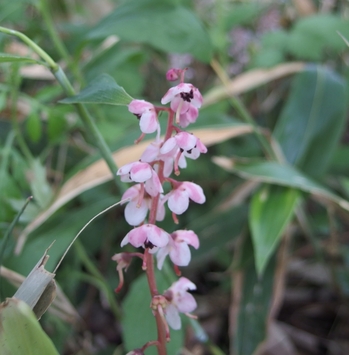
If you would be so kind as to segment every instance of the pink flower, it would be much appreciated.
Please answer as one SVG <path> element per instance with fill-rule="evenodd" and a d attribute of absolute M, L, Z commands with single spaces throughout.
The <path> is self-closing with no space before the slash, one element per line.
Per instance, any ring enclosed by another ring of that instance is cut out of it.
<path fill-rule="evenodd" d="M 170 237 L 169 234 L 162 229 L 152 224 L 146 224 L 135 228 L 128 233 L 124 238 L 121 243 L 121 247 L 129 243 L 137 248 L 141 246 L 152 249 L 154 247 L 163 247 L 167 245 Z"/>
<path fill-rule="evenodd" d="M 152 133 L 156 131 L 160 128 L 155 107 L 150 103 L 143 100 L 132 100 L 130 104 L 128 105 L 128 109 L 131 113 L 135 114 L 140 121 L 140 128 L 143 133 Z"/>
<path fill-rule="evenodd" d="M 178 79 L 183 70 L 174 68 L 172 68 L 168 70 L 166 74 L 166 79 L 169 81 L 174 81 Z"/>
<path fill-rule="evenodd" d="M 145 219 L 147 215 L 148 211 L 151 207 L 151 199 L 149 195 L 145 192 L 142 184 L 137 184 L 126 190 L 122 197 L 122 200 L 126 199 L 130 199 L 126 206 L 124 213 L 126 221 L 132 226 L 136 226 L 142 223 Z M 159 203 L 156 217 L 157 221 L 162 221 L 165 216 L 165 209 L 163 203 Z"/>
<path fill-rule="evenodd" d="M 186 266 L 190 263 L 191 255 L 190 250 L 188 245 L 192 246 L 197 250 L 199 246 L 199 240 L 197 236 L 193 231 L 189 230 L 179 230 L 171 234 L 168 244 L 164 247 L 159 249 L 157 256 L 157 267 L 161 270 L 165 259 L 168 254 L 171 260 L 175 265 L 180 266 Z"/>
<path fill-rule="evenodd" d="M 164 141 L 154 141 L 146 148 L 141 157 L 141 161 L 151 163 L 160 160 L 164 162 L 164 169 L 163 173 L 165 177 L 171 176 L 173 169 L 174 162 L 178 153 L 178 149 L 176 148 L 167 152 L 163 154 L 161 152 L 161 146 Z M 186 164 L 185 157 L 181 155 L 177 163 L 181 168 L 185 168 Z"/>
<path fill-rule="evenodd" d="M 148 194 L 154 197 L 163 192 L 163 189 L 158 176 L 152 167 L 148 163 L 142 162 L 134 162 L 125 165 L 118 170 L 117 175 L 121 175 L 121 181 L 126 182 L 132 182 L 145 183 L 145 189 Z"/>
<path fill-rule="evenodd" d="M 205 145 L 196 137 L 192 134 L 185 132 L 180 132 L 166 141 L 161 148 L 160 151 L 163 154 L 168 154 L 169 152 L 178 151 L 178 147 L 182 153 L 187 157 L 196 160 L 200 155 L 200 153 L 206 153 L 207 149 Z"/>
<path fill-rule="evenodd" d="M 171 102 L 171 108 L 176 114 L 176 122 L 181 124 L 180 115 L 187 114 L 186 116 L 181 119 L 183 124 L 195 122 L 198 115 L 198 110 L 202 104 L 202 98 L 201 94 L 198 89 L 191 84 L 187 83 L 181 83 L 176 86 L 169 89 L 162 99 L 160 103 L 165 104 Z"/>
<path fill-rule="evenodd" d="M 194 298 L 187 290 L 196 290 L 196 285 L 186 278 L 182 276 L 177 282 L 173 283 L 169 289 L 164 292 L 164 296 L 168 302 L 168 303 L 165 309 L 165 316 L 168 323 L 170 327 L 176 330 L 181 328 L 181 320 L 178 312 L 185 313 L 189 313 L 195 310 L 197 304 Z"/>
<path fill-rule="evenodd" d="M 189 205 L 189 199 L 197 203 L 202 204 L 205 202 L 205 196 L 202 188 L 198 185 L 194 183 L 190 182 L 182 182 L 166 195 L 164 199 L 168 201 L 168 206 L 171 211 L 178 215 L 184 213 L 187 209 Z"/>
<path fill-rule="evenodd" d="M 179 125 L 184 128 L 188 126 L 190 124 L 195 123 L 199 113 L 197 108 L 193 106 L 190 106 L 188 110 L 184 113 L 180 114 L 179 119 Z"/>

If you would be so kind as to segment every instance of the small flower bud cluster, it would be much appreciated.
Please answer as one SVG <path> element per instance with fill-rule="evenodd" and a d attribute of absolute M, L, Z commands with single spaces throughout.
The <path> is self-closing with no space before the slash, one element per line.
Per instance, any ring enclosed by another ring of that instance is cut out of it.
<path fill-rule="evenodd" d="M 185 181 L 179 181 L 170 177 L 173 172 L 175 176 L 180 175 L 180 170 L 187 166 L 186 158 L 196 160 L 201 154 L 207 152 L 205 145 L 194 135 L 182 129 L 195 122 L 198 116 L 198 111 L 202 104 L 202 97 L 198 89 L 189 83 L 184 83 L 185 69 L 170 69 L 165 77 L 170 81 L 180 80 L 179 84 L 169 89 L 160 102 L 164 105 L 170 103 L 170 107 L 163 106 L 157 107 L 150 103 L 143 100 L 133 100 L 127 108 L 139 119 L 139 123 L 142 134 L 136 142 L 140 141 L 146 134 L 157 132 L 155 140 L 146 148 L 139 160 L 122 166 L 117 172 L 123 182 L 134 182 L 135 184 L 126 190 L 121 199 L 128 199 L 125 211 L 125 219 L 134 228 L 122 239 L 121 246 L 130 244 L 136 248 L 142 247 L 145 253 L 122 253 L 114 255 L 113 259 L 118 263 L 117 270 L 120 276 L 119 292 L 123 282 L 122 269 L 127 269 L 133 257 L 140 257 L 143 261 L 143 269 L 147 271 L 147 263 L 150 255 L 155 255 L 157 259 L 157 267 L 161 269 L 167 256 L 171 260 L 178 275 L 180 275 L 178 267 L 187 266 L 191 258 L 190 246 L 196 249 L 200 246 L 198 237 L 192 230 L 177 230 L 169 233 L 157 226 L 155 221 L 163 221 L 166 212 L 165 204 L 171 212 L 174 222 L 178 223 L 177 215 L 181 215 L 188 209 L 190 201 L 200 204 L 205 203 L 205 196 L 201 187 L 193 182 Z M 153 294 L 151 309 L 161 315 L 169 339 L 168 325 L 174 329 L 179 329 L 181 325 L 179 312 L 187 314 L 196 309 L 196 302 L 193 296 L 186 291 L 196 289 L 195 285 L 186 278 L 182 277 L 161 295 Z M 168 116 L 167 128 L 163 138 L 161 138 L 159 119 L 159 112 L 166 112 Z M 166 195 L 162 186 L 166 182 L 172 187 Z"/>

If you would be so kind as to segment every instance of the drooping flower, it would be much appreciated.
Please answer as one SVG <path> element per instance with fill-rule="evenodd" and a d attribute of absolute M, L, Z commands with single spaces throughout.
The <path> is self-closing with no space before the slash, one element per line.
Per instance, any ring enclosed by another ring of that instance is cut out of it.
<path fill-rule="evenodd" d="M 152 224 L 146 224 L 135 228 L 128 233 L 124 238 L 121 243 L 121 247 L 129 243 L 137 248 L 141 246 L 152 249 L 154 247 L 163 247 L 167 245 L 170 237 L 169 234 L 162 229 Z"/>
<path fill-rule="evenodd" d="M 146 101 L 142 100 L 132 100 L 130 104 L 128 105 L 128 109 L 131 113 L 135 114 L 140 121 L 140 128 L 143 133 L 152 133 L 159 130 L 159 124 L 156 111 L 154 105 Z"/>
<path fill-rule="evenodd" d="M 191 294 L 186 291 L 191 290 L 196 290 L 196 285 L 186 278 L 182 276 L 177 282 L 173 283 L 171 287 L 167 290 L 163 294 L 166 299 L 168 303 L 165 309 L 165 316 L 168 323 L 170 327 L 176 330 L 181 328 L 181 321 L 179 313 L 189 313 L 195 310 L 197 304 L 194 298 Z"/>
<path fill-rule="evenodd" d="M 123 286 L 124 282 L 123 269 L 126 271 L 130 264 L 132 260 L 132 254 L 128 253 L 118 253 L 113 256 L 112 259 L 113 260 L 117 262 L 117 267 L 116 269 L 119 275 L 119 284 L 117 288 L 115 290 L 116 293 L 120 291 Z"/>
<path fill-rule="evenodd" d="M 155 161 L 160 161 L 160 160 L 164 162 L 164 166 L 163 175 L 166 177 L 170 176 L 173 170 L 174 163 L 176 159 L 179 149 L 175 148 L 165 153 L 161 153 L 161 148 L 164 141 L 154 141 L 146 148 L 141 157 L 140 161 L 151 163 Z M 181 168 L 185 168 L 186 164 L 185 157 L 181 156 L 176 164 Z M 156 170 L 156 165 L 154 167 Z"/>
<path fill-rule="evenodd" d="M 136 184 L 125 191 L 122 197 L 122 200 L 129 199 L 129 200 L 124 211 L 125 218 L 127 222 L 132 226 L 136 226 L 142 223 L 146 219 L 147 214 L 151 207 L 151 199 L 149 195 L 145 192 L 142 184 Z M 158 206 L 156 218 L 157 221 L 162 221 L 165 216 L 165 209 L 163 203 L 159 203 Z"/>
<path fill-rule="evenodd" d="M 199 240 L 197 235 L 191 230 L 178 230 L 172 234 L 168 244 L 164 247 L 159 249 L 157 253 L 157 267 L 161 270 L 165 259 L 168 254 L 173 263 L 178 266 L 186 266 L 190 263 L 191 255 L 189 245 L 193 246 L 197 250 L 199 246 Z"/>
<path fill-rule="evenodd" d="M 169 152 L 178 151 L 178 147 L 183 154 L 183 155 L 189 158 L 194 160 L 198 158 L 201 153 L 206 153 L 207 149 L 205 145 L 201 142 L 199 138 L 198 138 L 192 134 L 185 132 L 180 132 L 175 135 L 167 140 L 163 145 L 159 151 L 163 154 L 168 154 Z"/>
<path fill-rule="evenodd" d="M 162 99 L 161 102 L 162 104 L 166 104 L 170 102 L 171 109 L 176 113 L 176 122 L 180 125 L 180 115 L 187 113 L 187 117 L 181 121 L 184 122 L 195 122 L 198 115 L 198 110 L 202 104 L 202 96 L 199 90 L 191 84 L 187 83 L 181 83 L 176 86 L 169 89 Z M 192 107 L 196 108 L 193 110 L 188 110 Z"/>
<path fill-rule="evenodd" d="M 154 197 L 163 192 L 163 189 L 161 183 L 157 174 L 151 166 L 150 164 L 143 162 L 134 162 L 125 165 L 118 170 L 117 175 L 121 175 L 121 181 L 126 182 L 132 182 L 145 183 L 145 189 L 148 194 Z"/>
<path fill-rule="evenodd" d="M 189 205 L 189 199 L 197 203 L 202 204 L 206 201 L 205 196 L 202 188 L 198 185 L 194 183 L 190 182 L 181 182 L 173 189 L 166 195 L 164 199 L 168 201 L 168 206 L 171 211 L 176 214 L 179 215 L 185 212 Z"/>

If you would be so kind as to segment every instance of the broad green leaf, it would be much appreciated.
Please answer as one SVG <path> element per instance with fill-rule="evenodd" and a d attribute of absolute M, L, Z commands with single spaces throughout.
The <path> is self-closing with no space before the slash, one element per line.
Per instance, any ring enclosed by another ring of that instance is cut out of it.
<path fill-rule="evenodd" d="M 258 275 L 263 274 L 264 270 L 278 243 L 288 223 L 292 217 L 298 200 L 299 194 L 298 190 L 272 185 L 264 185 L 253 197 L 250 207 L 249 219 L 250 231 L 251 229 L 255 258 L 255 263 Z"/>
<path fill-rule="evenodd" d="M 132 286 L 123 303 L 123 338 L 126 350 L 127 351 L 142 347 L 148 341 L 157 339 L 156 321 L 149 306 L 151 301 L 146 275 L 144 274 L 131 284 Z M 179 353 L 184 341 L 184 336 L 183 323 L 181 330 L 171 330 L 171 340 L 167 345 L 167 349 L 168 355 L 175 355 Z M 158 272 L 156 275 L 158 287 L 160 294 L 168 288 L 171 283 L 165 278 L 163 273 Z M 155 347 L 149 347 L 146 352 L 147 355 L 154 355 L 158 353 Z"/>
<path fill-rule="evenodd" d="M 37 64 L 46 65 L 44 62 L 27 57 L 24 57 L 10 54 L 6 53 L 0 53 L 0 63 L 15 62 L 24 62 L 33 64 Z"/>
<path fill-rule="evenodd" d="M 297 21 L 291 32 L 287 44 L 288 52 L 300 59 L 305 59 L 315 61 L 320 61 L 326 53 L 332 55 L 345 49 L 345 44 L 337 33 L 338 30 L 343 36 L 348 37 L 349 35 L 349 28 L 347 20 L 333 14 L 319 14 L 306 17 Z"/>
<path fill-rule="evenodd" d="M 36 355 L 40 354 L 51 355 L 59 355 L 50 339 L 42 329 L 33 312 L 25 302 L 15 299 L 8 299 L 0 305 L 0 325 L 1 329 L 0 336 L 0 351 L 2 355 Z"/>
<path fill-rule="evenodd" d="M 225 170 L 231 171 L 244 178 L 273 184 L 295 188 L 316 195 L 318 195 L 336 203 L 343 208 L 349 211 L 349 202 L 341 198 L 323 186 L 299 171 L 294 167 L 291 166 L 269 161 L 262 161 L 246 163 L 233 163 L 230 159 L 215 157 L 214 161 L 217 165 L 222 166 Z"/>
<path fill-rule="evenodd" d="M 127 105 L 131 102 L 133 98 L 129 95 L 126 92 L 121 86 L 119 86 L 111 76 L 107 74 L 102 74 L 88 84 L 86 88 L 76 95 L 59 101 L 61 103 L 67 104 L 80 103 L 100 104 L 121 105 Z"/>
<path fill-rule="evenodd" d="M 318 66 L 308 66 L 306 70 L 295 77 L 290 94 L 274 132 L 274 135 L 279 142 L 288 161 L 292 164 L 300 168 L 310 176 L 318 177 L 325 173 L 330 163 L 344 128 L 346 108 L 346 89 L 344 81 L 335 73 L 325 68 Z"/>
<path fill-rule="evenodd" d="M 267 321 L 271 304 L 273 290 L 274 276 L 276 268 L 275 256 L 272 257 L 265 270 L 263 276 L 259 276 L 256 271 L 252 255 L 252 245 L 249 237 L 243 244 L 241 253 L 244 260 L 240 259 L 240 267 L 243 266 L 241 270 L 242 281 L 240 299 L 237 310 L 236 324 L 234 326 L 235 332 L 234 337 L 231 342 L 232 346 L 231 353 L 238 355 L 252 355 L 260 344 L 266 339 L 267 331 Z"/>
<path fill-rule="evenodd" d="M 101 20 L 101 22 L 87 35 L 88 39 L 101 39 L 111 35 L 116 35 L 124 40 L 149 44 L 162 51 L 173 53 L 190 53 L 198 59 L 209 63 L 212 56 L 212 47 L 209 37 L 197 16 L 187 8 L 168 2 L 161 0 L 131 0 L 125 2 L 109 15 Z"/>
<path fill-rule="evenodd" d="M 30 183 L 31 189 L 35 202 L 43 209 L 48 206 L 51 201 L 53 197 L 53 193 L 51 188 L 47 180 L 46 173 L 46 169 L 41 163 L 38 159 L 32 160 L 32 163 L 28 175 Z"/>

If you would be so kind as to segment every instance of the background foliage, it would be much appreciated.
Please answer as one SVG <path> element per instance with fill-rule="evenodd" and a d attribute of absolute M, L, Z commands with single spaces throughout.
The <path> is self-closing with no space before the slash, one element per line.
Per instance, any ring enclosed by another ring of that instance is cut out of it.
<path fill-rule="evenodd" d="M 349 37 L 349 4 L 344 1 L 229 1 L 133 0 L 73 1 L 20 0 L 0 2 L 0 25 L 23 33 L 42 48 L 64 69 L 76 95 L 66 92 L 49 70 L 50 66 L 20 39 L 0 32 L 0 207 L 1 265 L 26 276 L 54 239 L 46 269 L 53 271 L 74 236 L 96 214 L 119 200 L 126 186 L 116 181 L 102 158 L 100 146 L 80 111 L 87 108 L 118 166 L 137 159 L 145 144 L 132 146 L 139 133 L 138 121 L 126 109 L 130 96 L 158 103 L 169 87 L 164 76 L 169 67 L 189 67 L 186 78 L 204 93 L 204 107 L 196 124 L 191 128 L 210 148 L 208 154 L 193 162 L 181 174 L 181 179 L 194 181 L 203 187 L 207 198 L 206 205 L 192 206 L 179 220 L 179 229 L 194 229 L 200 238 L 201 247 L 193 253 L 193 264 L 181 271 L 196 283 L 199 323 L 185 320 L 183 329 L 173 333 L 168 354 L 284 354 L 346 354 L 349 349 L 348 337 L 349 255 L 348 241 L 349 183 L 348 113 L 349 49 L 344 39 Z M 120 295 L 113 294 L 119 280 L 111 256 L 120 251 L 120 242 L 129 229 L 123 218 L 123 207 L 117 207 L 99 217 L 87 227 L 64 259 L 56 274 L 61 294 L 40 322 L 60 354 L 123 354 L 154 338 L 154 320 L 148 307 L 148 292 L 139 263 L 132 264 L 126 275 L 126 284 Z M 2 300 L 15 294 L 14 276 L 5 275 L 2 268 L 1 289 Z M 35 196 L 7 240 L 6 232 L 29 195 Z M 174 277 L 170 265 L 166 265 L 165 273 L 160 276 L 161 289 L 166 289 Z M 172 220 L 168 215 L 161 227 L 171 229 Z"/>

